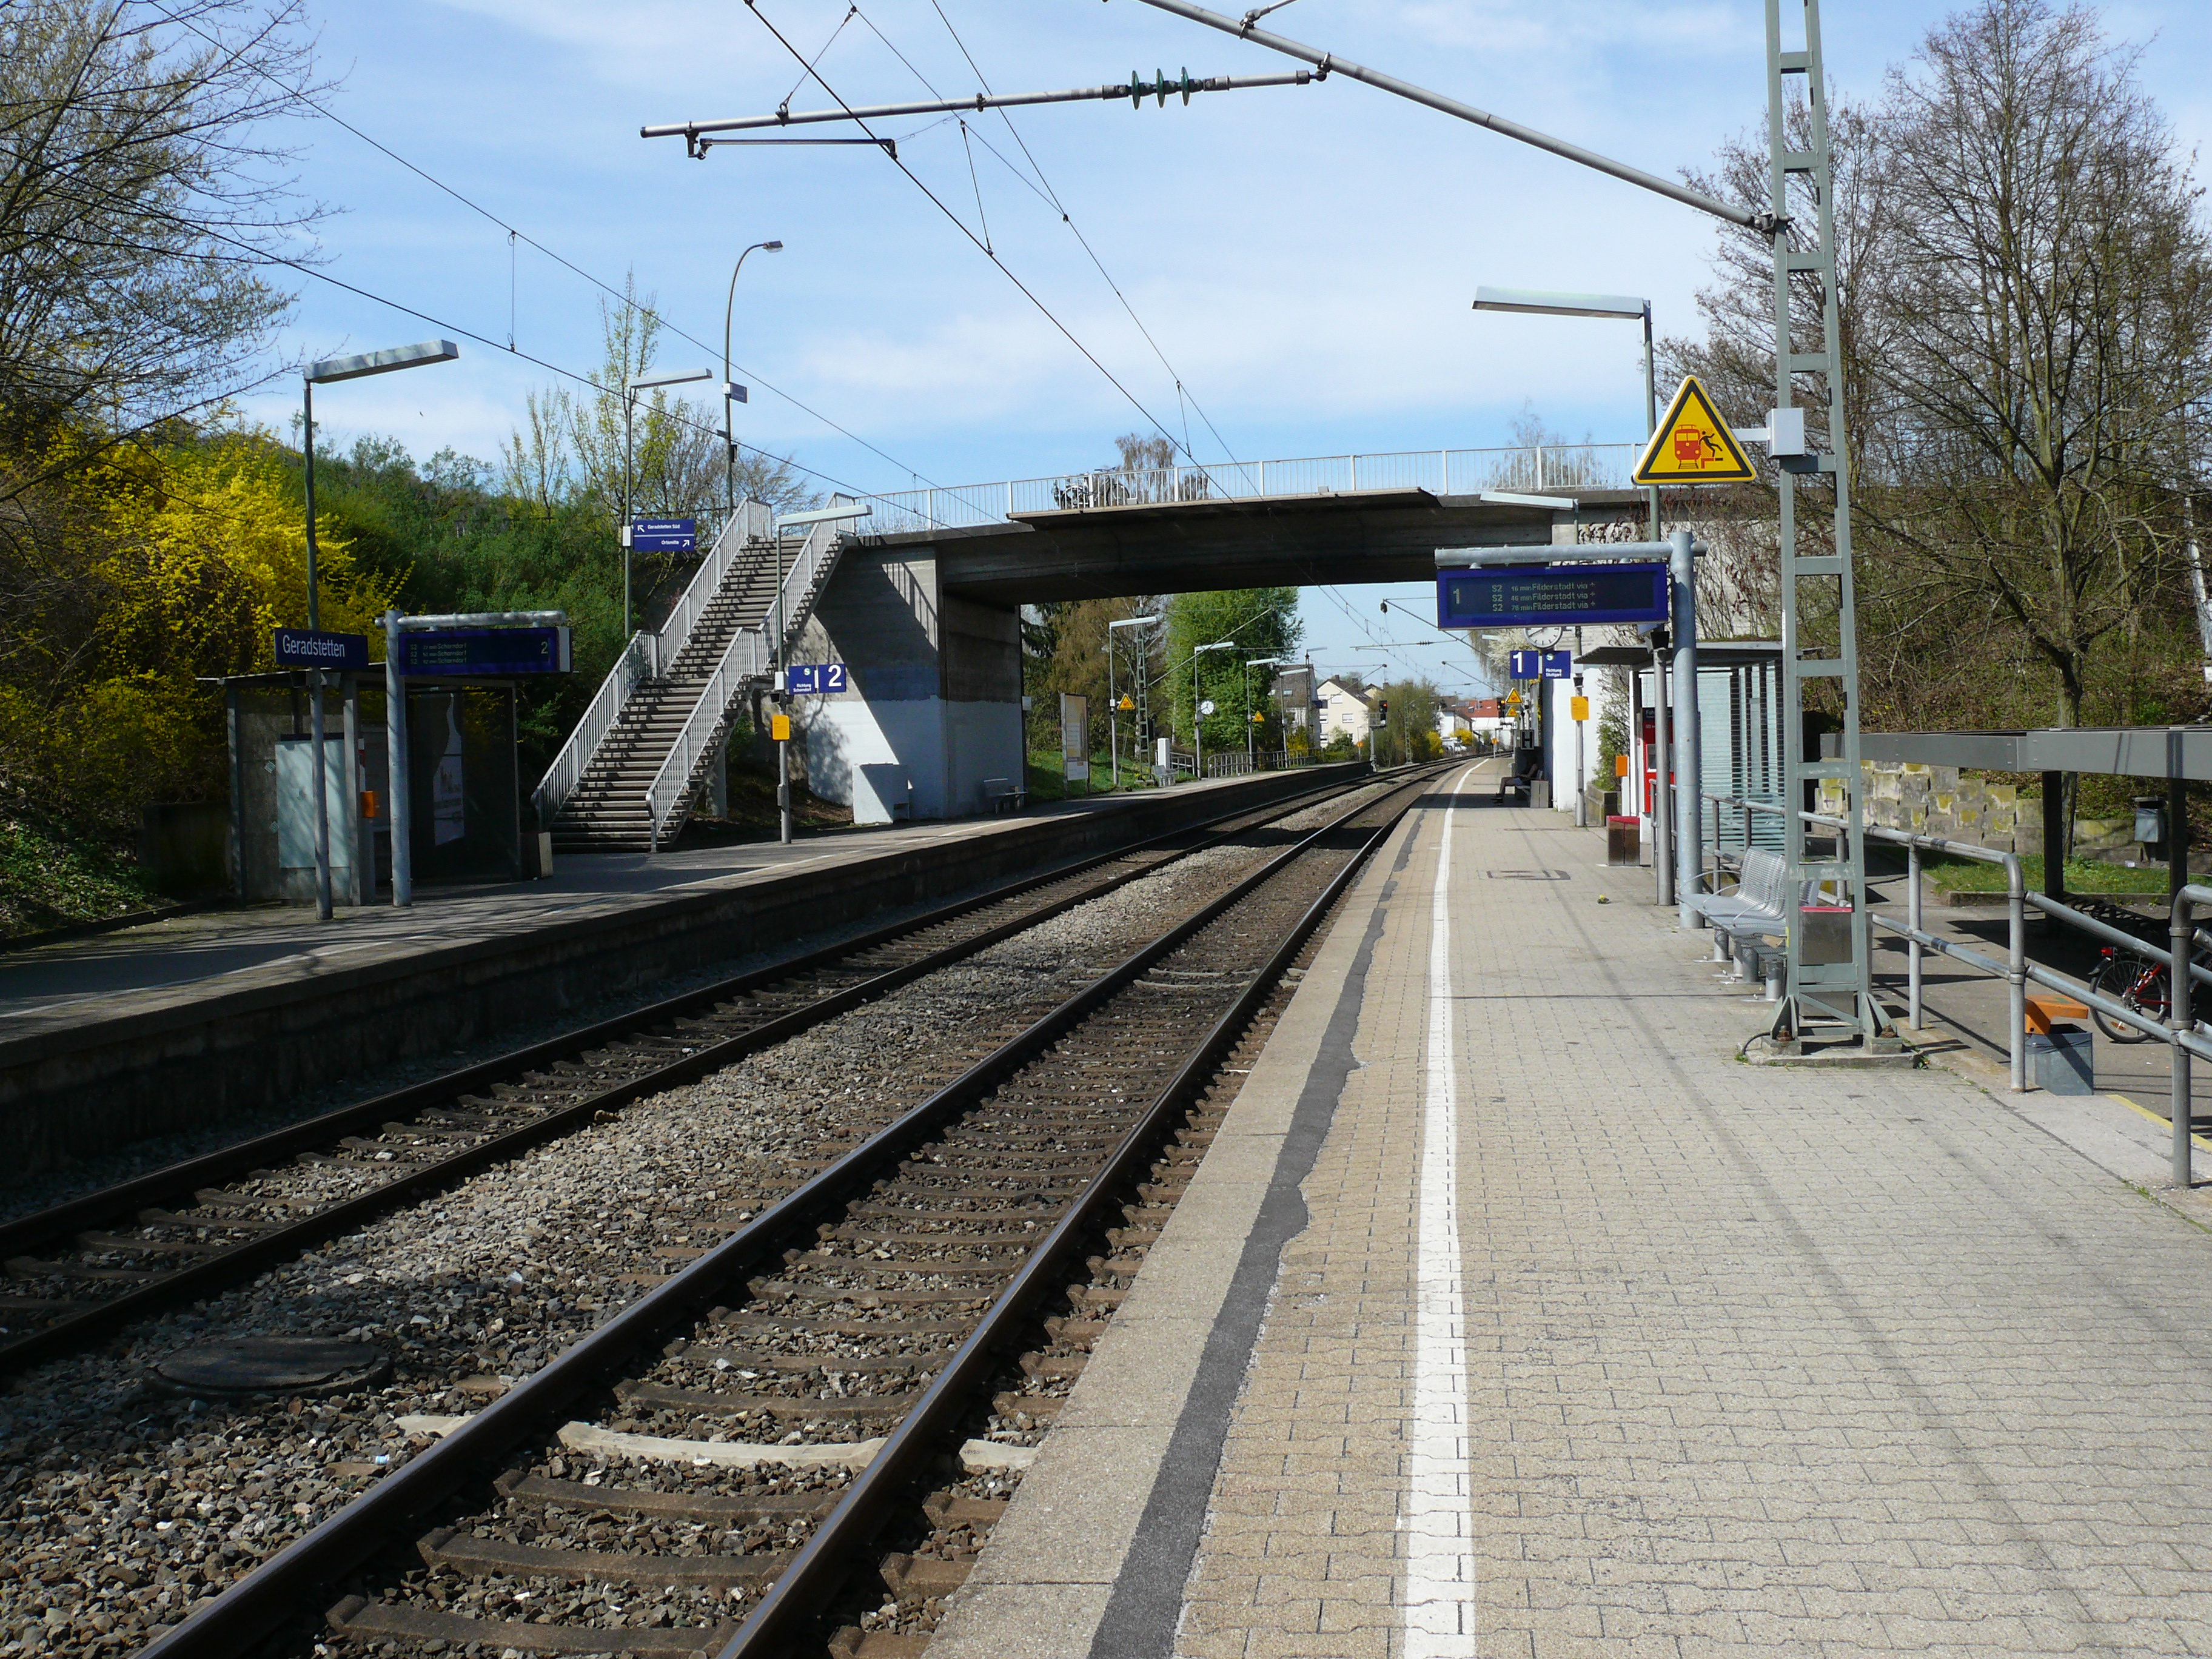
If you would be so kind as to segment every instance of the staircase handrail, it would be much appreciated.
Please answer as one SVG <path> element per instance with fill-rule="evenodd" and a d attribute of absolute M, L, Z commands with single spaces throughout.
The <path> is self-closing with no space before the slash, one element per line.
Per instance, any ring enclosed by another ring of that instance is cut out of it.
<path fill-rule="evenodd" d="M 532 793 L 538 827 L 548 827 L 578 787 L 600 744 L 618 722 L 623 708 L 641 684 L 667 673 L 736 558 L 749 544 L 773 538 L 773 510 L 758 501 L 746 501 L 728 519 L 659 631 L 634 633 Z"/>
<path fill-rule="evenodd" d="M 755 629 L 739 629 L 732 635 L 645 794 L 652 850 L 657 853 L 663 823 L 687 794 L 695 771 L 712 747 L 732 703 L 748 680 L 765 678 L 773 668 L 765 633 Z"/>
<path fill-rule="evenodd" d="M 641 630 L 633 634 L 533 792 L 532 800 L 539 829 L 549 828 L 562 805 L 577 787 L 592 757 L 608 732 L 612 729 L 636 687 L 653 677 L 653 638 Z"/>
<path fill-rule="evenodd" d="M 645 794 L 653 850 L 657 852 L 663 827 L 689 795 L 695 772 L 720 734 L 730 705 L 748 679 L 765 678 L 773 672 L 777 641 L 787 651 L 793 635 L 811 615 L 811 603 L 831 573 L 845 536 L 836 523 L 824 520 L 811 526 L 789 572 L 786 574 L 761 629 L 741 629 L 734 634 Z"/>
<path fill-rule="evenodd" d="M 772 537 L 774 527 L 773 511 L 762 502 L 747 501 L 726 520 L 722 529 L 682 593 L 678 597 L 655 639 L 653 672 L 656 678 L 667 674 L 738 556 L 750 543 Z"/>
<path fill-rule="evenodd" d="M 799 628 L 803 628 L 811 613 L 811 602 L 831 572 L 848 533 L 836 521 L 821 521 L 811 525 L 789 572 L 786 573 L 765 622 L 765 633 L 787 653 Z"/>

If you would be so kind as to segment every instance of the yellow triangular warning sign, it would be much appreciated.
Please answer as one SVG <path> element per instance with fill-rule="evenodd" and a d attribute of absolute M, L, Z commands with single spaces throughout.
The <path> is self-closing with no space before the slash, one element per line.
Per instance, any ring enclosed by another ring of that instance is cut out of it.
<path fill-rule="evenodd" d="M 1696 376 L 1686 376 L 1649 445 L 1641 455 L 1632 476 L 1637 484 L 1669 484 L 1750 481 L 1756 476 L 1752 465 Z"/>

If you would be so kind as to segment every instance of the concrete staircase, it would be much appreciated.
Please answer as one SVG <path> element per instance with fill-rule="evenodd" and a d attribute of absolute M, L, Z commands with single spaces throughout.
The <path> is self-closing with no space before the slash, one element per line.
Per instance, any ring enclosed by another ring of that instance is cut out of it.
<path fill-rule="evenodd" d="M 680 831 L 716 750 L 748 687 L 764 680 L 778 642 L 767 636 L 778 620 L 787 645 L 804 624 L 835 563 L 838 535 L 834 525 L 815 525 L 804 544 L 778 537 L 763 508 L 724 532 L 737 538 L 718 581 L 711 567 L 725 559 L 719 542 L 659 635 L 638 635 L 538 793 L 540 815 L 549 811 L 556 853 L 650 852 Z M 580 763 L 565 793 L 550 799 L 556 775 Z M 651 797 L 657 784 L 660 793 L 658 827 Z M 787 616 L 777 616 L 779 592 Z"/>
<path fill-rule="evenodd" d="M 649 851 L 653 841 L 646 793 L 695 709 L 717 663 L 740 627 L 760 628 L 790 560 L 767 545 L 750 552 L 708 603 L 665 676 L 647 678 L 638 686 L 586 767 L 580 782 L 551 824 L 556 853 Z"/>

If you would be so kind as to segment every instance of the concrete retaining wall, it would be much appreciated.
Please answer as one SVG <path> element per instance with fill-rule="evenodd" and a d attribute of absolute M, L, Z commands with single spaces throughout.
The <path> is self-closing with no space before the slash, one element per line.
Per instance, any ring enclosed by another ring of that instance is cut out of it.
<path fill-rule="evenodd" d="M 1362 763 L 1260 775 L 1217 787 L 1134 795 L 1089 811 L 978 827 L 973 835 L 787 874 L 769 870 L 724 888 L 641 901 L 617 913 L 550 926 L 526 938 L 398 951 L 295 983 L 175 998 L 151 1008 L 0 1042 L 0 1166 L 13 1180 L 138 1139 L 278 1104 L 303 1091 L 544 1021 L 549 1016 L 787 940 L 797 951 L 807 934 L 984 886 L 1165 833 L 1202 817 L 1278 799 L 1366 771 Z"/>

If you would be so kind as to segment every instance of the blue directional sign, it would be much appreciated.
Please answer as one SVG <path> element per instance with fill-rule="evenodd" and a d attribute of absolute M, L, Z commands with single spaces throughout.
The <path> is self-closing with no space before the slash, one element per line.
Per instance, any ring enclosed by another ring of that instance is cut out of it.
<path fill-rule="evenodd" d="M 1565 680 L 1572 678 L 1572 653 L 1567 649 L 1547 651 L 1541 653 L 1540 677 L 1547 679 Z"/>
<path fill-rule="evenodd" d="M 274 660 L 277 666 L 363 671 L 370 665 L 367 635 L 283 628 L 273 630 Z"/>
<path fill-rule="evenodd" d="M 408 632 L 401 634 L 401 672 L 409 676 L 502 678 L 514 675 L 571 672 L 570 629 L 565 627 L 458 629 Z"/>
<path fill-rule="evenodd" d="M 795 695 L 833 695 L 848 690 L 848 666 L 841 662 L 818 665 L 794 665 L 787 669 L 787 687 L 789 693 Z"/>
<path fill-rule="evenodd" d="M 686 518 L 668 520 L 640 519 L 632 520 L 630 545 L 634 551 L 690 552 L 697 550 L 696 520 Z"/>
<path fill-rule="evenodd" d="M 1668 568 L 1662 563 L 1577 564 L 1520 566 L 1439 573 L 1437 591 L 1438 626 L 1449 629 L 1649 622 L 1668 620 Z"/>

